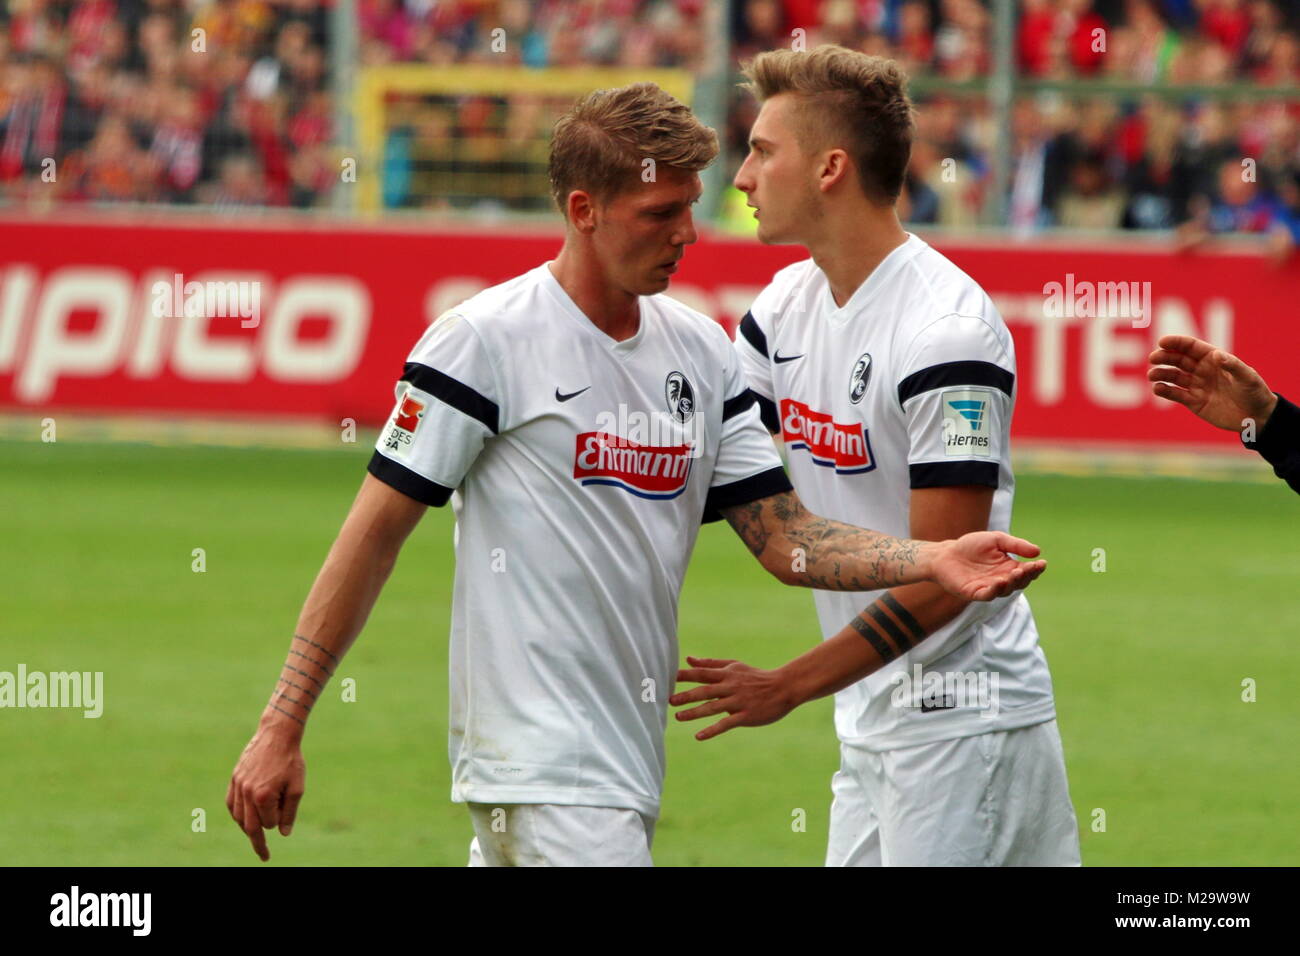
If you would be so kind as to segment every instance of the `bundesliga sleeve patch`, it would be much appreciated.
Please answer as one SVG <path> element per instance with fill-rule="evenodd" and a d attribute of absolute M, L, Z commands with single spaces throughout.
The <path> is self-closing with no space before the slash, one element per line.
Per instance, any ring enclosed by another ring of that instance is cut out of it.
<path fill-rule="evenodd" d="M 964 457 L 992 457 L 992 392 L 985 389 L 961 389 L 945 391 L 941 395 L 943 440 L 946 455 Z"/>
<path fill-rule="evenodd" d="M 383 446 L 391 452 L 401 454 L 409 450 L 414 440 L 415 434 L 424 416 L 427 406 L 426 402 L 412 396 L 409 391 L 401 397 L 395 410 Z"/>
<path fill-rule="evenodd" d="M 425 404 L 408 395 L 403 397 L 395 421 L 396 426 L 408 432 L 414 434 L 425 411 Z"/>

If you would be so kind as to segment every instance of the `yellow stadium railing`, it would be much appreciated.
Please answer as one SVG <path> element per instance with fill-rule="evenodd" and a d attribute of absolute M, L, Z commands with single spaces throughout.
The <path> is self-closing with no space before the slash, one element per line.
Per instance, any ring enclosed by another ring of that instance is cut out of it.
<path fill-rule="evenodd" d="M 458 97 L 473 96 L 506 97 L 525 94 L 572 100 L 592 90 L 616 87 L 643 81 L 653 82 L 689 106 L 694 94 L 694 77 L 687 71 L 672 69 L 571 68 L 545 68 L 468 66 L 434 67 L 415 63 L 363 68 L 357 72 L 354 90 L 356 140 L 359 151 L 357 175 L 357 211 L 373 213 L 383 208 L 383 155 L 388 130 L 388 102 L 395 97 Z M 461 173 L 464 182 L 483 182 L 492 174 L 469 171 Z M 534 163 L 539 155 L 535 143 L 523 150 Z M 472 153 L 474 144 L 469 143 L 465 151 Z"/>

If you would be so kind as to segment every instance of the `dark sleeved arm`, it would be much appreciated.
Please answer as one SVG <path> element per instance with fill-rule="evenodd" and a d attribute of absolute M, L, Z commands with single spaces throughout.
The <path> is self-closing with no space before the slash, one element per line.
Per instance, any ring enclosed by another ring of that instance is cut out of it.
<path fill-rule="evenodd" d="M 1255 442 L 1244 444 L 1258 452 L 1273 466 L 1276 475 L 1287 482 L 1292 489 L 1300 494 L 1300 408 L 1279 394 L 1277 405 L 1265 425 L 1260 431 Z"/>

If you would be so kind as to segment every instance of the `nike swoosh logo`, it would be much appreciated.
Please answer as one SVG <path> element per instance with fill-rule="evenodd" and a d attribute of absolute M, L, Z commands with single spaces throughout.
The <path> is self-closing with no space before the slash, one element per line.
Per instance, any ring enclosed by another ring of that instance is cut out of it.
<path fill-rule="evenodd" d="M 562 403 L 567 401 L 583 393 L 592 387 L 588 386 L 580 390 L 567 394 L 562 394 L 558 388 L 556 388 L 555 395 L 556 400 Z"/>
<path fill-rule="evenodd" d="M 774 355 L 773 361 L 778 364 L 789 362 L 804 357 L 803 353 L 793 356 L 781 356 L 778 350 Z"/>

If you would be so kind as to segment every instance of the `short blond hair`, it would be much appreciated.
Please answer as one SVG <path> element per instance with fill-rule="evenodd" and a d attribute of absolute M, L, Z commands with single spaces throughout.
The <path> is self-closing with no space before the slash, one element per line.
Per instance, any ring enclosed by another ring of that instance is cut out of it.
<path fill-rule="evenodd" d="M 717 133 L 700 122 L 687 106 L 653 83 L 642 82 L 615 89 L 598 90 L 583 96 L 555 125 L 551 142 L 548 170 L 552 196 L 567 219 L 567 199 L 572 190 L 583 190 L 604 203 L 641 182 L 646 158 L 658 165 L 695 173 L 707 167 L 719 153 Z"/>
<path fill-rule="evenodd" d="M 843 147 L 853 159 L 865 195 L 876 203 L 893 203 L 900 195 L 911 152 L 915 113 L 906 89 L 907 77 L 896 62 L 833 45 L 821 45 L 808 52 L 781 50 L 763 52 L 741 66 L 747 82 L 741 85 L 762 101 L 782 93 L 793 93 L 801 100 L 797 114 L 804 148 Z"/>

